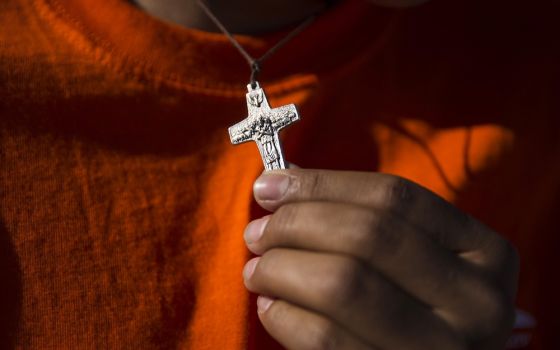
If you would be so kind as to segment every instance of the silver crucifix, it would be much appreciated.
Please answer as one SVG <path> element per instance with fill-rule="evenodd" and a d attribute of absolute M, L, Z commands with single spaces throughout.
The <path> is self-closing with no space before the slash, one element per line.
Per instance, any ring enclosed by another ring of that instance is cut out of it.
<path fill-rule="evenodd" d="M 293 104 L 282 106 L 278 108 L 271 109 L 268 103 L 265 93 L 257 82 L 254 86 L 248 84 L 248 92 L 246 95 L 248 110 L 248 117 L 242 121 L 229 128 L 229 133 L 232 144 L 240 144 L 251 140 L 256 142 L 264 164 L 265 170 L 282 169 L 286 168 L 278 133 L 282 128 L 299 120 L 299 115 L 295 105 Z"/>

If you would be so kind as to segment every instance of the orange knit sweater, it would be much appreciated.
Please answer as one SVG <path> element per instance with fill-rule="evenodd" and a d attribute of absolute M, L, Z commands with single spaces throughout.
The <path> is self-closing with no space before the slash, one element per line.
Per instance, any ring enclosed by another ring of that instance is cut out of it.
<path fill-rule="evenodd" d="M 263 168 L 255 145 L 230 146 L 226 127 L 247 116 L 244 97 L 248 66 L 222 35 L 181 28 L 151 18 L 123 0 L 1 0 L 0 5 L 0 276 L 1 284 L 0 343 L 20 349 L 245 349 L 271 349 L 275 346 L 255 320 L 254 302 L 242 285 L 241 270 L 249 255 L 241 236 L 250 218 L 263 214 L 252 203 L 251 186 Z M 517 9 L 510 2 L 436 1 L 407 12 L 383 10 L 360 0 L 348 0 L 320 19 L 267 62 L 261 82 L 273 106 L 294 102 L 299 105 L 303 121 L 284 132 L 287 159 L 303 167 L 380 171 L 402 175 L 428 187 L 509 238 L 518 248 L 523 259 L 518 306 L 538 319 L 532 349 L 559 348 L 554 326 L 558 324 L 560 288 L 554 263 L 559 245 L 558 219 L 560 199 L 559 53 L 553 35 L 547 31 L 547 8 Z M 256 37 L 240 36 L 238 40 L 257 56 L 285 33 Z"/>

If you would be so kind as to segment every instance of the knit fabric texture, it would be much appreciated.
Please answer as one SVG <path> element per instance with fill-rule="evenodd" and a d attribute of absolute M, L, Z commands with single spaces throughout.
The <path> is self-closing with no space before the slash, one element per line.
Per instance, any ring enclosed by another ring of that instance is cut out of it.
<path fill-rule="evenodd" d="M 274 349 L 278 347 L 257 322 L 254 299 L 243 286 L 241 270 L 250 255 L 241 239 L 245 224 L 264 213 L 252 201 L 252 183 L 263 169 L 256 145 L 230 146 L 227 127 L 246 117 L 245 89 L 249 76 L 248 65 L 223 35 L 184 28 L 157 20 L 123 0 L 1 0 L 0 5 L 0 273 L 1 288 L 0 341 L 9 349 Z M 302 167 L 386 172 L 403 176 L 430 189 L 510 239 L 520 252 L 522 262 L 518 306 L 537 318 L 530 349 L 560 348 L 554 324 L 558 325 L 560 286 L 556 277 L 560 197 L 559 48 L 550 28 L 554 11 L 544 5 L 529 9 L 503 1 L 437 1 L 406 11 L 379 8 L 364 0 L 348 0 L 335 7 L 264 63 L 261 83 L 273 107 L 296 102 L 303 120 L 282 133 L 287 159 Z M 258 57 L 290 29 L 260 36 L 238 36 L 240 43 Z"/>

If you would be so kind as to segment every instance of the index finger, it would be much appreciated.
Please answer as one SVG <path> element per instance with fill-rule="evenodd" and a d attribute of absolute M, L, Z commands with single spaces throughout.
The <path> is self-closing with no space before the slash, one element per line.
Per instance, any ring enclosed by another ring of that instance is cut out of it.
<path fill-rule="evenodd" d="M 254 186 L 255 198 L 263 208 L 273 211 L 288 203 L 310 201 L 325 201 L 347 203 L 364 206 L 373 210 L 388 211 L 424 231 L 440 244 L 456 252 L 483 251 L 500 260 L 496 255 L 509 254 L 510 248 L 504 240 L 491 230 L 424 187 L 400 177 L 381 173 L 295 169 L 277 170 L 263 173 Z"/>

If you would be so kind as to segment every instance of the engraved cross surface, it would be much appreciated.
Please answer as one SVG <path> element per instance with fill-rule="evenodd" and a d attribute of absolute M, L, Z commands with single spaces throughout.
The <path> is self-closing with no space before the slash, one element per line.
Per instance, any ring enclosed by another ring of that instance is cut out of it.
<path fill-rule="evenodd" d="M 264 163 L 265 170 L 282 169 L 286 168 L 278 133 L 281 129 L 300 119 L 295 105 L 293 104 L 282 106 L 278 108 L 271 109 L 269 105 L 265 93 L 260 87 L 257 82 L 254 88 L 249 83 L 246 96 L 248 109 L 248 117 L 242 121 L 229 128 L 229 133 L 232 144 L 238 144 L 253 140 L 257 145 Z"/>

